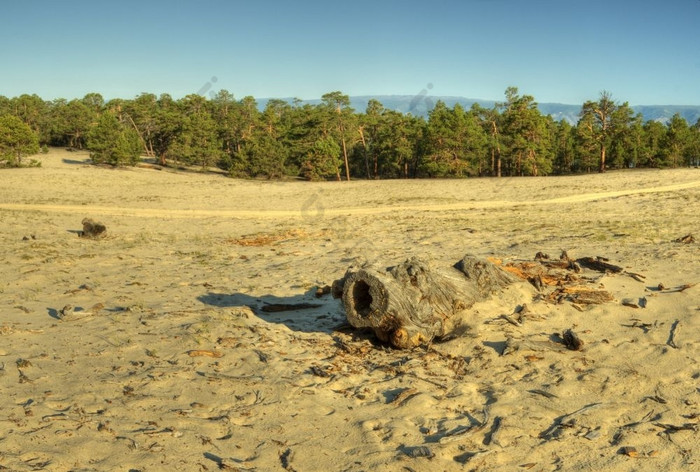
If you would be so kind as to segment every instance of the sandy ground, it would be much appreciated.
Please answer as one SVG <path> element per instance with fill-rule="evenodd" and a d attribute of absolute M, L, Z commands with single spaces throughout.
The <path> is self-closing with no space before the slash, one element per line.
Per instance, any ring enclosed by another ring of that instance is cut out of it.
<path fill-rule="evenodd" d="M 41 157 L 43 167 L 0 171 L 0 392 L 0 469 L 68 471 L 252 470 L 325 471 L 458 471 L 600 471 L 700 470 L 700 284 L 679 292 L 672 289 L 700 281 L 700 245 L 672 241 L 691 232 L 700 238 L 700 170 L 613 172 L 603 175 L 540 178 L 329 183 L 239 181 L 216 175 L 141 168 L 116 170 L 89 166 L 86 154 L 54 150 Z M 467 315 L 470 331 L 456 339 L 409 351 L 393 350 L 346 326 L 341 304 L 329 296 L 315 298 L 315 289 L 341 277 L 349 265 L 362 259 L 394 265 L 413 255 L 432 258 L 435 264 L 451 265 L 468 253 L 510 261 L 531 260 L 539 250 L 556 257 L 563 248 L 573 257 L 601 256 L 647 278 L 640 282 L 625 274 L 599 274 L 593 282 L 614 294 L 615 301 L 578 310 L 571 305 L 533 301 L 531 289 L 519 284 L 474 307 Z M 77 237 L 84 217 L 96 218 L 108 226 L 105 238 L 94 240 Z M 586 343 L 582 351 L 568 351 L 556 342 L 561 331 L 573 328 Z M 260 308 L 270 303 L 313 303 L 319 307 L 268 314 Z M 531 312 L 518 327 L 499 317 L 527 302 Z M 646 299 L 645 308 L 622 306 L 623 298 Z"/>

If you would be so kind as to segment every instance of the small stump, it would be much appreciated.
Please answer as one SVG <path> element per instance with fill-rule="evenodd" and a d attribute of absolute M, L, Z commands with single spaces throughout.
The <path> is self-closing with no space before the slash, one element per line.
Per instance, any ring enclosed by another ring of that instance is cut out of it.
<path fill-rule="evenodd" d="M 83 230 L 79 234 L 80 237 L 87 238 L 97 238 L 103 236 L 106 230 L 106 226 L 101 222 L 97 222 L 90 218 L 85 218 L 82 220 Z"/>

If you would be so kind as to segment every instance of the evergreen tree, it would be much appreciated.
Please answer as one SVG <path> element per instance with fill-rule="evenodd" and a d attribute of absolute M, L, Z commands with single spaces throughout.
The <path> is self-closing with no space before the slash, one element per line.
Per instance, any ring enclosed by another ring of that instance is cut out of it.
<path fill-rule="evenodd" d="M 37 134 L 30 126 L 17 117 L 12 115 L 0 116 L 0 163 L 7 166 L 14 167 L 19 167 L 23 165 L 23 157 L 34 154 L 39 153 L 39 142 Z"/>
<path fill-rule="evenodd" d="M 598 138 L 595 131 L 595 119 L 593 114 L 587 113 L 581 116 L 574 130 L 575 157 L 572 169 L 575 172 L 590 172 L 595 168 L 600 166 L 596 164 L 600 156 L 600 146 Z"/>
<path fill-rule="evenodd" d="M 695 125 L 690 127 L 690 132 L 687 156 L 688 156 L 687 163 L 689 166 L 700 167 L 700 120 L 699 118 Z"/>
<path fill-rule="evenodd" d="M 222 144 L 217 132 L 217 127 L 208 108 L 206 99 L 199 95 L 193 94 L 185 97 L 180 104 L 182 116 L 179 128 L 168 150 L 168 154 L 174 158 L 188 165 L 197 165 L 204 169 L 218 164 L 223 155 Z"/>
<path fill-rule="evenodd" d="M 339 169 L 343 162 L 340 158 L 340 147 L 336 140 L 329 136 L 317 140 L 302 166 L 302 175 L 306 178 L 313 181 L 322 180 L 331 176 L 338 176 Z"/>
<path fill-rule="evenodd" d="M 321 99 L 328 112 L 326 115 L 328 122 L 335 122 L 335 135 L 341 146 L 343 158 L 346 180 L 350 181 L 350 169 L 348 157 L 348 144 L 347 139 L 352 134 L 351 130 L 353 126 L 352 122 L 354 117 L 353 110 L 350 106 L 350 101 L 349 96 L 343 94 L 339 91 L 323 94 Z"/>
<path fill-rule="evenodd" d="M 98 118 L 98 114 L 94 107 L 88 106 L 81 100 L 74 99 L 68 102 L 58 100 L 52 112 L 54 124 L 52 127 L 52 133 L 56 137 L 58 142 L 65 144 L 73 148 L 81 149 L 85 147 L 87 134 L 92 127 L 97 123 Z"/>
<path fill-rule="evenodd" d="M 110 111 L 105 111 L 100 117 L 96 126 L 87 133 L 87 146 L 90 152 L 91 160 L 98 165 L 104 163 L 115 166 L 134 165 L 139 161 L 141 146 L 138 134 L 130 127 L 119 121 L 116 115 Z"/>
<path fill-rule="evenodd" d="M 690 143 L 691 133 L 686 120 L 677 113 L 672 117 L 667 126 L 667 130 L 664 142 L 664 146 L 666 153 L 666 163 L 671 167 L 676 167 L 689 163 L 689 159 L 686 158 Z"/>
<path fill-rule="evenodd" d="M 554 154 L 553 171 L 557 174 L 567 174 L 574 171 L 574 161 L 576 156 L 575 139 L 575 135 L 574 128 L 565 120 L 561 120 L 555 125 L 554 136 Z"/>
<path fill-rule="evenodd" d="M 471 111 L 478 117 L 482 127 L 487 137 L 487 151 L 490 162 L 490 174 L 501 178 L 502 174 L 501 139 L 500 130 L 502 122 L 502 118 L 497 106 L 491 109 L 486 109 L 476 103 L 472 105 Z"/>
<path fill-rule="evenodd" d="M 607 91 L 601 91 L 598 102 L 589 101 L 585 102 L 582 108 L 580 115 L 581 119 L 586 118 L 585 123 L 589 128 L 590 136 L 597 142 L 599 149 L 599 172 L 604 173 L 607 167 L 607 152 L 610 146 L 610 141 L 612 130 L 612 118 L 614 113 L 618 106 L 614 101 L 611 94 Z"/>
<path fill-rule="evenodd" d="M 377 99 L 371 99 L 368 103 L 365 113 L 360 117 L 358 127 L 358 132 L 362 146 L 365 173 L 368 179 L 372 178 L 376 179 L 379 178 L 379 153 L 376 145 L 379 137 L 379 130 L 384 118 L 383 115 L 385 111 L 384 107 Z"/>
<path fill-rule="evenodd" d="M 643 139 L 640 151 L 640 164 L 646 167 L 659 167 L 665 165 L 665 158 L 663 150 L 664 142 L 666 134 L 666 128 L 662 123 L 655 121 L 647 121 L 643 126 Z"/>
<path fill-rule="evenodd" d="M 615 108 L 610 117 L 610 137 L 608 146 L 610 151 L 607 160 L 610 168 L 615 168 L 630 167 L 636 158 L 638 152 L 636 140 L 634 134 L 634 127 L 636 118 L 634 112 L 626 101 Z"/>
<path fill-rule="evenodd" d="M 552 169 L 551 137 L 548 122 L 539 111 L 533 97 L 528 95 L 520 96 L 516 87 L 508 87 L 506 91 L 506 102 L 502 105 L 504 109 L 502 117 L 503 122 L 501 135 L 507 151 L 508 160 L 506 164 L 510 175 L 547 175 Z"/>

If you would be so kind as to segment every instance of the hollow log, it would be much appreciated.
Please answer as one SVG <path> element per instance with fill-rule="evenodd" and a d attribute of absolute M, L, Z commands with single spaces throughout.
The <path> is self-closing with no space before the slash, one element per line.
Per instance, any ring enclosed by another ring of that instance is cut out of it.
<path fill-rule="evenodd" d="M 353 327 L 373 329 L 378 338 L 399 348 L 409 348 L 430 342 L 434 338 L 444 337 L 459 328 L 462 321 L 457 315 L 517 279 L 490 262 L 467 255 L 452 267 L 438 268 L 429 261 L 414 257 L 394 267 L 384 268 L 374 265 L 349 268 L 343 278 L 334 282 L 332 292 L 334 297 L 342 299 L 348 321 Z"/>

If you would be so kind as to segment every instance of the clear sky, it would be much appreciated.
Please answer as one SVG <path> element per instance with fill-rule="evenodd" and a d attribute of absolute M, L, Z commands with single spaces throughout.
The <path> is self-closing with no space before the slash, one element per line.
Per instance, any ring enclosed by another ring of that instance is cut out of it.
<path fill-rule="evenodd" d="M 514 85 L 540 102 L 579 104 L 598 97 L 600 90 L 609 90 L 615 99 L 635 105 L 700 105 L 700 0 L 439 0 L 403 1 L 203 0 L 88 0 L 0 0 L 0 94 L 10 97 L 33 92 L 45 99 L 78 98 L 89 92 L 99 92 L 106 98 L 132 98 L 142 92 L 169 93 L 175 97 L 226 89 L 236 96 L 320 98 L 323 93 L 339 90 L 348 95 L 417 94 L 431 83 L 430 94 L 502 100 L 506 86 Z"/>

